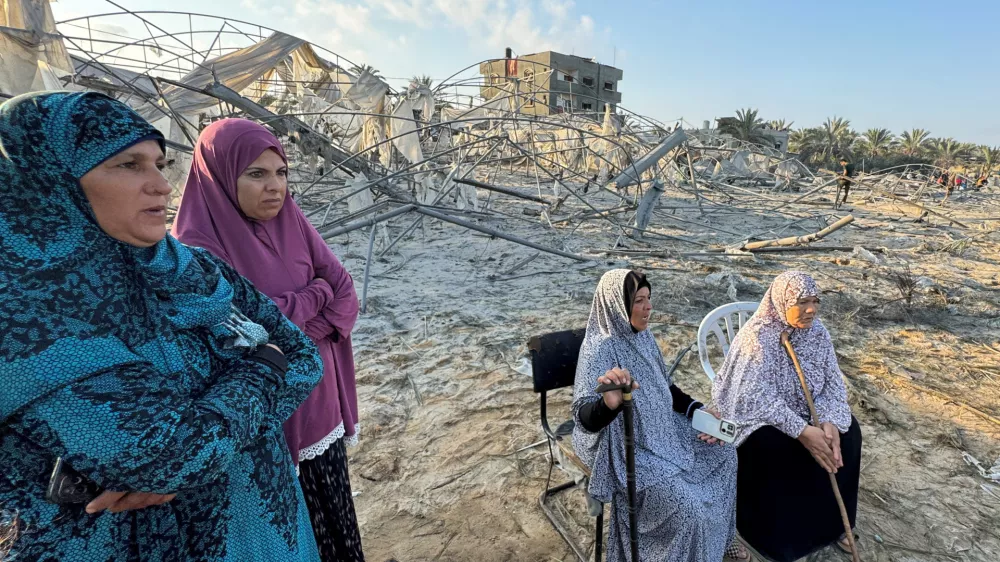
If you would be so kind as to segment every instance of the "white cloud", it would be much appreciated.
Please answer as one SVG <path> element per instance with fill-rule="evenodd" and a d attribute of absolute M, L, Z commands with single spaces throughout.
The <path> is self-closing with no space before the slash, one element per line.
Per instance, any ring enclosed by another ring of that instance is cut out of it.
<path fill-rule="evenodd" d="M 287 10 L 286 7 L 262 0 L 242 0 L 241 3 L 242 7 L 255 13 L 268 16 L 273 16 L 285 14 Z"/>
<path fill-rule="evenodd" d="M 384 16 L 397 21 L 411 24 L 421 28 L 432 27 L 434 11 L 433 5 L 427 0 L 370 0 L 369 5 L 375 7 L 378 17 Z"/>
<path fill-rule="evenodd" d="M 521 54 L 552 50 L 590 57 L 612 58 L 611 29 L 599 28 L 593 17 L 580 11 L 574 0 L 288 0 L 283 6 L 285 13 L 268 24 L 304 38 L 308 35 L 316 38 L 320 45 L 355 61 L 376 66 L 394 64 L 402 68 L 385 69 L 390 72 L 419 72 L 420 55 L 416 46 L 429 37 L 454 47 L 456 69 L 474 58 L 501 57 L 506 46 Z M 264 0 L 243 0 L 245 7 L 267 11 L 274 8 Z"/>
<path fill-rule="evenodd" d="M 502 13 L 507 11 L 507 1 L 491 2 L 487 0 L 434 0 L 434 5 L 437 11 L 451 23 L 467 30 L 477 31 L 483 22 L 488 22 L 493 13 Z"/>
<path fill-rule="evenodd" d="M 373 27 L 370 20 L 370 9 L 361 4 L 349 4 L 324 0 L 297 0 L 294 6 L 294 13 L 301 18 L 321 19 L 323 23 L 355 34 L 359 34 L 369 30 Z"/>
<path fill-rule="evenodd" d="M 582 53 L 588 49 L 605 47 L 609 41 L 610 31 L 598 32 L 593 18 L 585 14 L 577 15 L 575 2 L 571 0 L 543 0 L 539 2 L 524 0 L 370 0 L 371 20 L 377 23 L 385 18 L 396 22 L 421 28 L 447 27 L 462 33 L 473 47 L 488 46 L 492 56 L 500 56 L 504 47 L 509 47 L 522 54 L 550 49 Z M 598 53 L 587 53 L 590 57 Z"/>
<path fill-rule="evenodd" d="M 543 0 L 542 5 L 543 9 L 554 18 L 559 19 L 566 19 L 576 4 L 571 0 L 562 1 L 560 0 Z"/>

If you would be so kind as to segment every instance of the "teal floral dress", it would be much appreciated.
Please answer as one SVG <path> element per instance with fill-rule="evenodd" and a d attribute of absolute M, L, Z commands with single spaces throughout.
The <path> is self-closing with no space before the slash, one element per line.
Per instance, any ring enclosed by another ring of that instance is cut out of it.
<path fill-rule="evenodd" d="M 186 247 L 169 236 L 152 248 L 139 249 L 111 239 L 99 228 L 78 179 L 105 160 L 136 143 L 163 138 L 127 106 L 95 93 L 45 93 L 14 98 L 0 108 L 0 323 L 0 524 L 16 525 L 19 535 L 8 555 L 14 561 L 317 561 L 318 556 L 308 514 L 282 431 L 282 424 L 317 383 L 322 372 L 319 356 L 309 339 L 281 315 L 276 306 L 233 270 L 203 250 Z M 55 460 L 59 458 L 107 490 L 178 494 L 166 504 L 120 513 L 86 514 L 83 504 L 55 505 L 44 499 Z M 284 372 L 254 358 L 253 349 L 270 342 L 283 350 L 289 367 Z"/>

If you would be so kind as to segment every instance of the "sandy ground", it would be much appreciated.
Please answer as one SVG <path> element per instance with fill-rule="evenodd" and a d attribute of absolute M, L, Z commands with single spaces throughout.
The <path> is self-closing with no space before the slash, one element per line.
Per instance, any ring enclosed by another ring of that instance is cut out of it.
<path fill-rule="evenodd" d="M 479 223 L 595 259 L 587 264 L 543 254 L 520 268 L 514 267 L 537 251 L 435 221 L 373 264 L 367 309 L 354 333 L 362 427 L 360 446 L 349 451 L 351 476 L 367 558 L 371 561 L 569 561 L 575 558 L 537 506 L 548 469 L 548 450 L 542 441 L 538 404 L 525 363 L 529 336 L 585 325 L 598 277 L 612 267 L 644 268 L 650 276 L 656 310 L 652 328 L 668 360 L 694 340 L 699 321 L 712 309 L 733 300 L 758 300 L 774 275 L 792 267 L 812 272 L 823 290 L 823 317 L 832 334 L 864 437 L 859 527 L 864 561 L 962 560 L 989 562 L 1000 560 L 1000 489 L 962 460 L 965 452 L 989 467 L 1000 455 L 1000 329 L 997 222 L 980 220 L 1000 213 L 990 194 L 967 195 L 942 209 L 970 226 L 964 230 L 932 216 L 918 223 L 915 209 L 884 200 L 863 202 L 856 197 L 845 210 L 834 212 L 822 198 L 768 213 L 778 203 L 741 193 L 738 207 L 722 206 L 728 198 L 711 192 L 702 216 L 688 193 L 668 189 L 650 229 L 711 245 L 735 243 L 752 233 L 763 239 L 814 232 L 835 218 L 852 212 L 857 221 L 819 244 L 880 249 L 877 264 L 850 252 L 771 253 L 748 257 L 680 255 L 701 247 L 663 239 L 624 240 L 629 250 L 661 256 L 608 254 L 617 239 L 612 224 L 602 220 L 551 226 L 521 211 L 534 205 L 506 197 L 494 198 L 490 205 L 514 218 L 483 220 Z M 361 292 L 368 232 L 358 231 L 335 241 L 334 250 L 352 273 Z M 563 492 L 560 501 L 581 541 L 590 545 L 593 520 L 587 517 L 581 489 Z M 675 376 L 678 384 L 699 399 L 709 398 L 709 385 L 695 354 L 688 354 Z M 557 423 L 568 417 L 569 389 L 550 395 L 550 418 Z M 586 200 L 601 209 L 619 205 L 611 194 L 590 192 Z M 552 220 L 588 209 L 571 197 Z M 709 283 L 708 275 L 732 272 L 734 282 Z M 395 219 L 388 230 L 394 236 L 414 219 Z M 830 548 L 814 560 L 849 560 Z M 525 177 L 507 176 L 504 185 L 535 185 Z M 790 201 L 790 194 L 767 196 Z"/>

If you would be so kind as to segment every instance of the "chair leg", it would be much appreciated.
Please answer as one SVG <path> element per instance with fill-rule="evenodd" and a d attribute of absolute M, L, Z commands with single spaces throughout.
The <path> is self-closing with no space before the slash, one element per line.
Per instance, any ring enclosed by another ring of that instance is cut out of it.
<path fill-rule="evenodd" d="M 553 447 L 552 440 L 548 438 L 547 442 L 549 454 L 549 466 L 548 473 L 546 481 L 545 488 L 548 489 L 551 483 L 551 479 L 554 467 L 555 467 L 556 463 Z"/>
<path fill-rule="evenodd" d="M 586 562 L 588 558 L 584 549 L 579 545 L 575 543 L 572 536 L 562 524 L 560 518 L 548 504 L 548 499 L 561 492 L 577 486 L 577 482 L 571 480 L 551 488 L 553 470 L 556 464 L 551 438 L 548 443 L 549 449 L 550 463 L 545 488 L 539 497 L 539 504 L 543 512 L 549 520 L 553 527 L 564 540 L 577 557 L 580 562 Z M 598 520 L 598 541 L 600 541 L 603 513 Z M 600 561 L 600 544 L 598 543 L 597 551 L 598 561 Z"/>
<path fill-rule="evenodd" d="M 595 554 L 594 552 L 595 562 L 601 562 L 602 558 L 603 535 L 604 519 L 604 515 L 603 511 L 597 516 L 596 520 L 595 543 Z"/>
<path fill-rule="evenodd" d="M 570 481 L 561 485 L 543 491 L 539 498 L 539 504 L 543 512 L 549 520 L 553 527 L 567 544 L 576 556 L 579 562 L 586 562 L 589 558 L 585 548 L 581 545 L 576 543 L 572 535 L 563 524 L 561 516 L 556 514 L 549 504 L 548 499 L 555 494 L 562 491 L 576 486 L 576 482 Z"/>

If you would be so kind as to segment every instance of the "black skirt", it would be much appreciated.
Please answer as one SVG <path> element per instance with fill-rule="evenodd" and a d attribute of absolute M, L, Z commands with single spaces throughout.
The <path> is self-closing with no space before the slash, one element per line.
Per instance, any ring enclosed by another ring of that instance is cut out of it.
<path fill-rule="evenodd" d="M 756 431 L 738 448 L 737 507 L 737 528 L 743 539 L 763 555 L 777 562 L 793 562 L 839 540 L 845 531 L 827 473 L 802 444 L 773 427 L 767 426 Z M 836 477 L 853 528 L 856 522 L 862 440 L 859 423 L 853 417 L 849 431 L 841 436 L 841 448 L 844 467 L 838 470 Z"/>
<path fill-rule="evenodd" d="M 364 558 L 349 479 L 346 451 L 343 439 L 338 439 L 326 452 L 314 459 L 300 461 L 300 481 L 309 513 L 322 562 L 363 562 Z"/>

